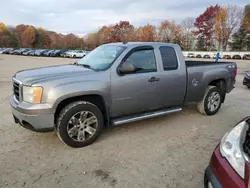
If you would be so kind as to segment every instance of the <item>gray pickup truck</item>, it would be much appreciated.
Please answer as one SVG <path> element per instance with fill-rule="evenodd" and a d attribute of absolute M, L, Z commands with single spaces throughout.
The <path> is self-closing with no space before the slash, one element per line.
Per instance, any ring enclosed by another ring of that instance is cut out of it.
<path fill-rule="evenodd" d="M 181 50 L 179 46 L 175 44 L 157 43 L 143 43 L 115 43 L 103 45 L 97 48 L 76 63 L 72 64 L 38 68 L 21 71 L 16 73 L 13 78 L 13 94 L 10 99 L 10 103 L 12 110 L 15 122 L 30 130 L 39 132 L 56 131 L 60 139 L 66 144 L 72 147 L 83 147 L 88 145 L 95 141 L 100 134 L 104 126 L 114 126 L 148 118 L 164 115 L 182 110 L 181 106 L 186 103 L 197 103 L 199 112 L 208 115 L 213 115 L 217 113 L 225 99 L 226 93 L 229 93 L 234 87 L 237 70 L 236 64 L 223 62 L 217 63 L 213 62 L 185 61 Z"/>

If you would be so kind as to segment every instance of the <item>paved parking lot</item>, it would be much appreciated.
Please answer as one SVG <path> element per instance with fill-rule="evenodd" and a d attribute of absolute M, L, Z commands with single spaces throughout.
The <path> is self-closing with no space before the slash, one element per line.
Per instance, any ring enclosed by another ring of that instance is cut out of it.
<path fill-rule="evenodd" d="M 224 134 L 238 121 L 249 114 L 250 91 L 242 85 L 243 72 L 250 69 L 250 61 L 238 61 L 239 72 L 236 87 L 227 97 L 225 103 L 217 115 L 210 117 L 204 116 L 198 113 L 193 105 L 185 106 L 182 112 L 166 116 L 106 129 L 97 142 L 90 146 L 79 149 L 72 149 L 62 144 L 54 133 L 33 133 L 14 124 L 8 101 L 11 91 L 11 77 L 17 71 L 29 68 L 63 63 L 65 64 L 75 62 L 71 59 L 28 57 L 0 55 L 0 168 L 0 187 L 48 187 L 55 188 L 70 187 L 74 188 L 79 187 L 95 188 L 104 187 L 140 188 L 171 187 L 182 187 L 199 188 L 203 186 L 203 174 L 213 150 Z"/>

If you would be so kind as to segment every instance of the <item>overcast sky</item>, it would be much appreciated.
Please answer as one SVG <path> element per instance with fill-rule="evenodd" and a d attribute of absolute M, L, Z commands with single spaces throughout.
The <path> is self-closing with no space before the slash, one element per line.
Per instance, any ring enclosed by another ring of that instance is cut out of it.
<path fill-rule="evenodd" d="M 105 25 L 116 23 L 121 20 L 129 21 L 136 26 L 143 25 L 148 23 L 157 25 L 161 21 L 166 19 L 171 20 L 176 20 L 179 24 L 185 17 L 196 17 L 200 14 L 210 5 L 214 5 L 219 2 L 220 5 L 236 4 L 242 7 L 250 1 L 248 0 L 187 0 L 180 1 L 176 0 L 95 0 L 1 0 L 0 11 L 0 21 L 4 22 L 7 25 L 29 24 L 62 33 L 73 33 L 79 35 L 83 35 L 96 30 Z"/>

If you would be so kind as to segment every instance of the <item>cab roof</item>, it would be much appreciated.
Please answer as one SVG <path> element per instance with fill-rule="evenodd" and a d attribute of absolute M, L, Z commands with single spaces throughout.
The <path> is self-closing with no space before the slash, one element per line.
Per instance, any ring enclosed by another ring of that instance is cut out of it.
<path fill-rule="evenodd" d="M 119 42 L 115 43 L 109 43 L 104 45 L 116 45 L 128 47 L 146 46 L 155 46 L 153 47 L 162 46 L 170 46 L 175 47 L 179 46 L 177 44 L 169 43 L 153 42 Z"/>

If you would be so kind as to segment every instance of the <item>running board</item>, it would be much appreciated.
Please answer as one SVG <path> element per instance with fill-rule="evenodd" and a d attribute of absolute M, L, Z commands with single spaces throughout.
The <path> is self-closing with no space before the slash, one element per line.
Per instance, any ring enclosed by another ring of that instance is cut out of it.
<path fill-rule="evenodd" d="M 116 119 L 114 119 L 112 125 L 115 126 L 119 125 L 133 122 L 145 119 L 147 119 L 155 117 L 162 116 L 168 114 L 177 112 L 182 111 L 182 108 L 168 108 L 170 109 L 165 109 L 163 110 L 150 112 L 137 115 L 133 116 L 124 117 Z"/>

